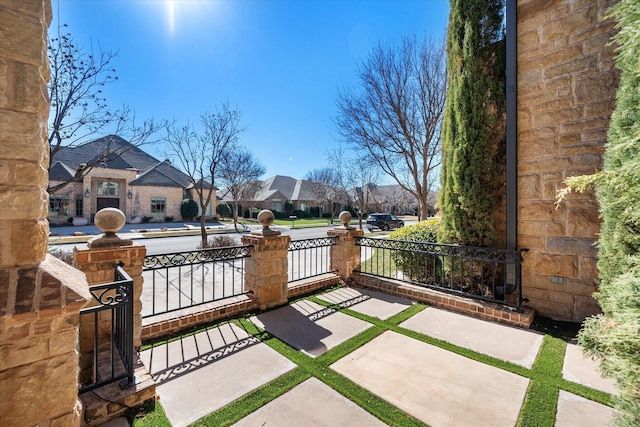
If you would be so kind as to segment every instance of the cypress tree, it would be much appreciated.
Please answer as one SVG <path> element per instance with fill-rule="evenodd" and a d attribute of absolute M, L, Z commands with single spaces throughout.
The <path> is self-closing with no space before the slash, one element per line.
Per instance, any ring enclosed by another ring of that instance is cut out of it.
<path fill-rule="evenodd" d="M 474 246 L 496 246 L 499 241 L 498 235 L 504 218 L 504 182 L 506 137 L 505 128 L 505 49 L 503 20 L 504 0 L 451 0 L 449 23 L 447 34 L 447 67 L 449 83 L 443 126 L 443 154 L 442 187 L 440 194 L 440 204 L 443 210 L 443 220 L 439 241 Z"/>
<path fill-rule="evenodd" d="M 613 9 L 612 16 L 618 20 L 619 32 L 616 37 L 619 47 L 616 64 L 621 72 L 615 111 L 612 115 L 605 152 L 603 170 L 590 178 L 594 181 L 602 219 L 601 232 L 599 240 L 599 293 L 594 295 L 602 307 L 603 314 L 586 319 L 578 341 L 590 353 L 600 358 L 603 373 L 616 381 L 620 393 L 616 403 L 619 410 L 618 425 L 640 426 L 640 156 L 640 55 L 640 3 L 636 0 L 621 0 Z"/>

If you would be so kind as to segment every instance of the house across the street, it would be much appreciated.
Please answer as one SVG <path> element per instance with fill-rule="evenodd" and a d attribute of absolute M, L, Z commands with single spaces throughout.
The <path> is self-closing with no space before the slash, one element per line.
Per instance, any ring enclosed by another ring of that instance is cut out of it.
<path fill-rule="evenodd" d="M 180 207 L 183 200 L 189 198 L 197 199 L 188 176 L 172 165 L 169 160 L 160 161 L 147 153 L 118 136 L 111 135 L 73 147 L 63 147 L 53 156 L 49 177 L 49 188 L 64 182 L 70 181 L 67 185 L 49 195 L 49 209 L 48 218 L 51 224 L 65 223 L 71 218 L 83 218 L 91 222 L 96 212 L 105 207 L 116 207 L 124 212 L 128 221 L 136 222 L 144 217 L 151 218 L 151 221 L 181 220 Z M 209 209 L 205 215 L 211 217 L 211 210 L 215 209 L 216 195 L 214 187 Z M 77 179 L 75 173 L 86 165 L 94 165 L 89 171 Z"/>

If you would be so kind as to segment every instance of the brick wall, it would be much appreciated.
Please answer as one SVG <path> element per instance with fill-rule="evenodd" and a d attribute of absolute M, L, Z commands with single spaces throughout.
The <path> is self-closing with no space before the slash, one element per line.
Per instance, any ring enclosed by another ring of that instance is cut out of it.
<path fill-rule="evenodd" d="M 592 192 L 572 194 L 558 209 L 554 203 L 557 191 L 564 187 L 563 180 L 568 177 L 592 173 L 600 167 L 610 116 L 613 110 L 619 74 L 614 68 L 614 48 L 608 45 L 614 32 L 613 23 L 605 19 L 607 7 L 615 2 L 599 0 L 518 0 L 518 247 L 529 248 L 523 266 L 523 295 L 540 314 L 558 319 L 579 321 L 600 310 L 591 295 L 596 289 L 596 267 L 597 251 L 595 245 L 599 230 L 598 204 Z"/>

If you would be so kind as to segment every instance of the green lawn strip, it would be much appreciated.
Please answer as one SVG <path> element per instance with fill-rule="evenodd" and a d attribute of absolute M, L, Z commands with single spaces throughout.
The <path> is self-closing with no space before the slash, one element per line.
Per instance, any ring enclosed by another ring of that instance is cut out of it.
<path fill-rule="evenodd" d="M 540 351 L 530 374 L 531 380 L 520 415 L 518 426 L 522 427 L 537 426 L 553 426 L 555 423 L 559 393 L 561 389 L 599 403 L 610 406 L 612 405 L 612 397 L 607 393 L 562 379 L 562 372 L 567 342 L 562 339 L 545 335 Z"/>
<path fill-rule="evenodd" d="M 164 410 L 159 401 L 155 401 L 154 404 L 148 404 L 144 406 L 138 411 L 129 410 L 128 417 L 133 427 L 172 427 L 166 415 Z"/>
<path fill-rule="evenodd" d="M 566 342 L 560 339 L 545 335 L 539 352 L 532 369 L 530 376 L 531 380 L 519 418 L 518 426 L 522 427 L 535 426 L 553 426 L 555 422 L 559 390 L 559 383 L 561 379 L 564 356 L 566 349 Z"/>

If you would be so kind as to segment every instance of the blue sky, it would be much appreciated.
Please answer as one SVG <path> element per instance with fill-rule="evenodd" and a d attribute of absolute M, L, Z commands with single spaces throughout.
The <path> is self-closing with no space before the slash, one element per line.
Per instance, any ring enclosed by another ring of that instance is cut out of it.
<path fill-rule="evenodd" d="M 249 127 L 240 140 L 266 167 L 265 178 L 278 174 L 302 178 L 309 170 L 326 166 L 326 152 L 339 143 L 333 122 L 336 112 L 335 101 L 340 88 L 357 86 L 356 71 L 372 46 L 412 32 L 440 37 L 444 34 L 448 17 L 449 0 L 173 0 L 52 0 L 54 18 L 49 31 L 56 31 L 58 23 L 67 24 L 67 28 L 85 48 L 100 46 L 104 50 L 119 51 L 114 63 L 119 80 L 105 88 L 108 104 L 116 108 L 125 103 L 135 109 L 137 120 L 148 118 L 175 120 L 177 124 L 197 123 L 200 115 L 227 101 L 242 112 L 242 123 Z M 164 146 L 144 148 L 160 159 L 165 157 Z"/>

